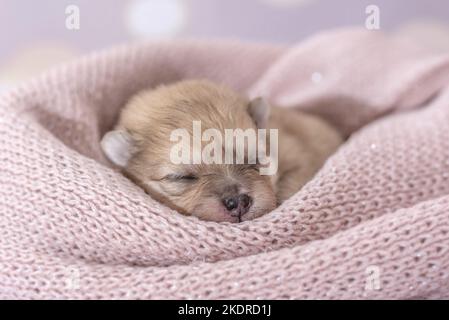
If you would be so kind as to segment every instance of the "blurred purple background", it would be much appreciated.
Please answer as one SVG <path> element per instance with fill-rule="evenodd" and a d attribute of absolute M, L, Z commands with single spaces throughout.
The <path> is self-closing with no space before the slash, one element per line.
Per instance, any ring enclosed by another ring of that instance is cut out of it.
<path fill-rule="evenodd" d="M 449 48 L 449 0 L 339 0 L 335 1 L 323 0 L 110 0 L 38 0 L 0 0 L 0 56 L 0 91 L 37 73 L 56 63 L 70 59 L 89 51 L 133 40 L 175 37 L 238 38 L 243 40 L 284 43 L 294 43 L 318 31 L 341 26 L 364 26 L 367 15 L 364 10 L 369 4 L 377 5 L 380 10 L 380 30 L 414 35 L 436 47 Z M 72 30 L 66 26 L 66 20 L 70 14 L 66 13 L 66 8 L 74 4 L 79 10 L 79 30 Z"/>

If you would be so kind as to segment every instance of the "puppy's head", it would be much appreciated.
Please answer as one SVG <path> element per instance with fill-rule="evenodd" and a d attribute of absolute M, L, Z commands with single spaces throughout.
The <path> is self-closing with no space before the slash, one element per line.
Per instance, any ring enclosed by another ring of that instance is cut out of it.
<path fill-rule="evenodd" d="M 196 147 L 204 151 L 207 143 L 200 141 L 199 145 L 192 141 L 173 141 L 173 134 L 178 128 L 186 131 L 193 138 L 195 134 L 193 123 L 201 122 L 201 134 L 210 129 L 214 129 L 225 137 L 225 129 L 255 129 L 265 127 L 267 122 L 269 109 L 266 103 L 259 99 L 248 101 L 227 88 L 204 81 L 186 81 L 143 92 L 135 96 L 123 109 L 116 129 L 107 133 L 102 139 L 102 147 L 105 153 L 112 162 L 123 168 L 124 173 L 147 191 L 154 198 L 186 215 L 194 215 L 204 220 L 236 222 L 253 219 L 274 209 L 276 202 L 272 177 L 260 174 L 258 164 L 228 164 L 224 161 L 220 163 L 178 163 L 173 160 L 173 148 L 175 144 L 180 144 L 193 155 Z M 238 141 L 235 141 L 235 151 L 238 147 Z"/>

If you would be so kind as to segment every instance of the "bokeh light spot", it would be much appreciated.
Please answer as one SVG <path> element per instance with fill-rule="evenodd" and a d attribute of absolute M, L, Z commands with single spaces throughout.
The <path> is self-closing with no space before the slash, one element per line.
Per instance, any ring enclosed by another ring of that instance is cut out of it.
<path fill-rule="evenodd" d="M 180 32 L 184 26 L 186 21 L 186 11 L 187 11 L 183 2 L 179 0 L 134 0 L 130 2 L 126 11 L 126 26 L 131 34 L 138 37 L 151 38 L 168 37 L 173 36 Z"/>

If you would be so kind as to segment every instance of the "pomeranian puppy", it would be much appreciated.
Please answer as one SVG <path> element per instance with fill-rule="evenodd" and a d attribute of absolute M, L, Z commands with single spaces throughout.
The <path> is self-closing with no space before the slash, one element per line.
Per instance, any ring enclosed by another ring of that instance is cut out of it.
<path fill-rule="evenodd" d="M 293 110 L 272 107 L 262 98 L 249 100 L 228 88 L 203 80 L 190 80 L 162 86 L 141 92 L 131 98 L 122 111 L 115 129 L 105 134 L 101 142 L 102 149 L 110 161 L 122 169 L 123 173 L 141 187 L 155 199 L 185 215 L 194 215 L 203 220 L 237 222 L 253 219 L 269 212 L 300 189 L 317 171 L 342 142 L 342 137 L 334 128 L 320 118 Z M 252 132 L 247 129 L 257 132 L 270 131 L 269 135 L 257 135 L 255 140 L 238 139 L 228 132 Z M 211 154 L 215 161 L 202 161 L 198 157 L 192 161 L 192 156 L 204 154 L 207 142 L 215 140 Z M 270 149 L 270 155 L 263 158 L 249 154 L 255 141 L 265 153 Z M 193 136 L 199 133 L 203 137 L 192 144 L 190 140 L 173 139 L 183 132 Z M 189 162 L 181 162 L 173 156 L 179 156 L 179 150 L 185 150 L 184 158 Z M 239 150 L 244 153 L 244 162 L 235 162 Z M 261 174 L 261 168 L 275 168 L 268 174 Z M 225 161 L 223 153 L 229 152 L 231 148 L 231 157 Z M 223 146 L 223 137 L 231 137 Z M 207 131 L 210 139 L 203 139 Z"/>

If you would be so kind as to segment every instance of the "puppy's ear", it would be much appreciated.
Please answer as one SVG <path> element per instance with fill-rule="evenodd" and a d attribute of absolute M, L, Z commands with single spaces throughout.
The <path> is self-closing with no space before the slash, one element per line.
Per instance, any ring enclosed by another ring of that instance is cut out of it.
<path fill-rule="evenodd" d="M 267 101 L 263 98 L 261 96 L 250 101 L 248 111 L 250 115 L 253 119 L 255 122 L 257 127 L 261 129 L 263 129 L 267 127 L 269 115 L 270 115 L 270 106 Z"/>
<path fill-rule="evenodd" d="M 104 153 L 110 161 L 116 165 L 121 167 L 125 167 L 132 156 L 137 150 L 135 141 L 129 133 L 126 130 L 118 129 L 111 131 L 107 132 L 103 137 L 101 141 L 101 146 Z"/>

